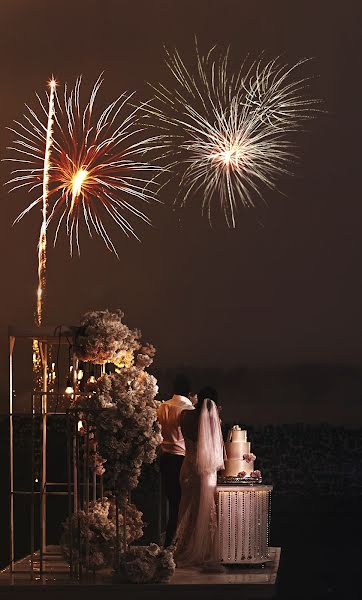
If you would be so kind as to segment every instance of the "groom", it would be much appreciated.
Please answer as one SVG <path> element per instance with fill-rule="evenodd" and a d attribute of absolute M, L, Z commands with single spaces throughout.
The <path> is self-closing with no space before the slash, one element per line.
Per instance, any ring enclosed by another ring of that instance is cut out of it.
<path fill-rule="evenodd" d="M 173 385 L 173 395 L 171 399 L 162 403 L 159 408 L 157 413 L 159 423 L 161 424 L 163 440 L 161 447 L 161 451 L 160 468 L 163 488 L 169 504 L 169 515 L 164 546 L 166 547 L 170 545 L 176 532 L 178 513 L 181 496 L 181 491 L 179 479 L 181 467 L 185 454 L 185 444 L 180 426 L 180 415 L 183 410 L 193 410 L 194 406 L 187 396 L 190 394 L 190 384 L 188 378 L 183 375 L 178 375 L 175 379 Z"/>

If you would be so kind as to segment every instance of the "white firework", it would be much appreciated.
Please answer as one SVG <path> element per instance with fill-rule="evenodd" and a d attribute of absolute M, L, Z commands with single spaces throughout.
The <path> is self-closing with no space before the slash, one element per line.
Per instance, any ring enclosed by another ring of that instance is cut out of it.
<path fill-rule="evenodd" d="M 196 70 L 188 70 L 177 49 L 167 53 L 166 62 L 174 78 L 175 87 L 171 89 L 161 84 L 152 86 L 155 93 L 155 104 L 149 111 L 169 133 L 169 155 L 174 158 L 168 167 L 181 175 L 181 201 L 183 205 L 198 194 L 202 197 L 202 206 L 211 220 L 211 210 L 214 203 L 220 203 L 229 227 L 235 227 L 238 200 L 245 206 L 254 206 L 256 196 L 262 196 L 263 187 L 275 188 L 278 176 L 290 172 L 290 163 L 295 160 L 293 134 L 301 129 L 301 124 L 315 114 L 319 101 L 308 97 L 306 90 L 309 86 L 309 77 L 294 78 L 295 73 L 308 59 L 301 60 L 292 67 L 282 64 L 279 58 L 267 62 L 263 58 L 250 64 L 245 61 L 237 73 L 232 72 L 229 63 L 229 52 L 222 53 L 214 46 L 206 56 L 200 56 L 196 44 Z"/>

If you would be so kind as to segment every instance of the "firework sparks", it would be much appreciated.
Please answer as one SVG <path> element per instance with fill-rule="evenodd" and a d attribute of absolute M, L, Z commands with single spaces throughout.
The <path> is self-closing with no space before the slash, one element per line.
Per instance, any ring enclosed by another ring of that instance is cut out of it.
<path fill-rule="evenodd" d="M 157 185 L 155 179 L 161 168 L 144 160 L 145 154 L 161 147 L 162 135 L 145 138 L 143 134 L 145 127 L 140 124 L 139 110 L 145 106 L 130 106 L 131 94 L 124 93 L 96 116 L 95 111 L 95 101 L 102 82 L 101 76 L 96 82 L 85 107 L 81 108 L 80 94 L 81 78 L 79 76 L 73 89 L 69 90 L 65 84 L 63 96 L 59 96 L 54 86 L 54 98 L 55 108 L 51 139 L 52 143 L 52 158 L 49 166 L 48 128 L 43 123 L 43 115 L 47 113 L 41 98 L 37 96 L 40 106 L 41 116 L 34 110 L 28 107 L 28 113 L 24 115 L 25 123 L 16 121 L 16 127 L 11 129 L 18 137 L 10 149 L 16 153 L 15 157 L 7 159 L 21 164 L 21 168 L 14 170 L 12 179 L 7 183 L 12 185 L 10 192 L 22 187 L 31 191 L 43 187 L 43 195 L 32 201 L 18 217 L 15 222 L 19 221 L 33 208 L 43 201 L 41 242 L 39 246 L 39 254 L 45 267 L 46 232 L 51 222 L 55 222 L 54 245 L 63 221 L 69 238 L 71 255 L 75 244 L 80 254 L 80 222 L 82 218 L 91 238 L 93 232 L 101 236 L 108 249 L 118 255 L 107 229 L 107 217 L 113 220 L 125 234 L 138 238 L 129 219 L 133 216 L 150 224 L 150 220 L 142 210 L 136 206 L 136 202 L 148 203 L 156 200 Z M 41 168 L 40 164 L 46 155 L 47 172 Z M 43 286 L 39 286 L 38 294 L 41 298 Z"/>
<path fill-rule="evenodd" d="M 294 152 L 293 133 L 301 129 L 302 122 L 314 115 L 317 101 L 306 97 L 305 90 L 308 86 L 308 78 L 294 78 L 294 74 L 308 58 L 289 68 L 277 59 L 267 62 L 260 60 L 247 66 L 245 61 L 237 73 L 231 73 L 228 52 L 221 54 L 215 46 L 205 57 L 200 55 L 196 46 L 196 70 L 188 70 L 177 50 L 167 53 L 166 62 L 174 78 L 175 86 L 172 90 L 161 84 L 153 86 L 156 98 L 154 109 L 148 108 L 149 114 L 156 118 L 169 133 L 169 153 L 174 159 L 168 168 L 174 168 L 181 176 L 181 196 L 183 205 L 192 196 L 200 192 L 203 208 L 211 220 L 211 208 L 215 201 L 221 204 L 228 226 L 235 227 L 238 199 L 245 206 L 254 206 L 256 195 L 261 197 L 263 186 L 275 188 L 278 175 L 290 172 L 290 164 L 295 159 Z"/>
<path fill-rule="evenodd" d="M 39 327 L 42 321 L 43 305 L 43 298 L 46 281 L 46 257 L 47 241 L 46 234 L 47 230 L 48 208 L 49 186 L 49 174 L 51 166 L 50 159 L 53 140 L 54 108 L 54 100 L 56 88 L 56 83 L 53 78 L 49 84 L 50 89 L 48 115 L 46 131 L 42 189 L 43 187 L 42 200 L 42 222 L 38 246 L 38 278 L 37 299 L 36 322 Z"/>

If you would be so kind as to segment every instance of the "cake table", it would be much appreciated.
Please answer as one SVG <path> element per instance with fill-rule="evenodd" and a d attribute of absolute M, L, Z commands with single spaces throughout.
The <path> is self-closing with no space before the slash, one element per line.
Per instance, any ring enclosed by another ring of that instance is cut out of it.
<path fill-rule="evenodd" d="M 269 542 L 271 507 L 271 498 L 272 486 L 259 484 L 246 485 L 242 484 L 218 484 L 217 489 L 217 499 L 219 534 L 219 551 L 220 561 L 225 564 L 262 564 L 270 561 Z"/>

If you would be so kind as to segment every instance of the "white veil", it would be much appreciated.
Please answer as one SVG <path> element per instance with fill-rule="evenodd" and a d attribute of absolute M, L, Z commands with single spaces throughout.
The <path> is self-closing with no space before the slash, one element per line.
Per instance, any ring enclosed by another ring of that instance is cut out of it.
<path fill-rule="evenodd" d="M 199 418 L 195 468 L 199 478 L 199 500 L 197 516 L 192 537 L 190 556 L 191 561 L 207 566 L 216 564 L 218 560 L 218 549 L 217 520 L 215 498 L 217 479 L 217 471 L 224 468 L 223 453 L 224 448 L 219 415 L 216 404 L 209 399 L 204 399 Z"/>
<path fill-rule="evenodd" d="M 197 444 L 193 462 L 186 458 L 183 467 L 186 484 L 182 491 L 182 498 L 181 503 L 184 507 L 183 517 L 179 523 L 179 534 L 182 540 L 179 546 L 177 560 L 179 565 L 202 565 L 206 567 L 219 568 L 218 557 L 219 557 L 217 527 L 217 518 L 215 497 L 217 481 L 217 471 L 224 468 L 223 453 L 224 448 L 219 415 L 215 403 L 209 399 L 204 399 L 199 416 Z"/>
<path fill-rule="evenodd" d="M 196 458 L 196 470 L 200 475 L 215 472 L 224 468 L 224 448 L 219 415 L 215 402 L 206 398 L 204 398 L 200 414 L 198 429 L 198 436 Z"/>

